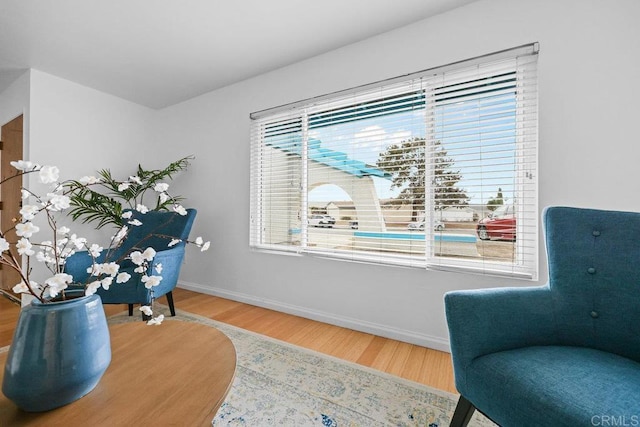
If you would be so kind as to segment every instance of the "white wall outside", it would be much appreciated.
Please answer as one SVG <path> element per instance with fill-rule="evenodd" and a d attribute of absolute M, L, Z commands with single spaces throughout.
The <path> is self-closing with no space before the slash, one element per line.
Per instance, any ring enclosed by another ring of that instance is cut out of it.
<path fill-rule="evenodd" d="M 439 219 L 443 221 L 458 222 L 465 221 L 463 222 L 473 221 L 474 212 L 470 208 L 449 207 L 438 211 L 437 215 Z"/>

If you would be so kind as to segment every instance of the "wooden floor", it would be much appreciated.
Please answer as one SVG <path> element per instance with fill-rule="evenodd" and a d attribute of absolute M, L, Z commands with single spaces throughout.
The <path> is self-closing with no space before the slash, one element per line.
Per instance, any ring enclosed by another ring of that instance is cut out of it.
<path fill-rule="evenodd" d="M 456 393 L 450 354 L 422 347 L 347 329 L 234 301 L 176 288 L 173 293 L 176 307 L 183 310 L 304 347 L 392 374 L 439 389 Z M 19 311 L 18 307 L 0 296 L 0 347 L 10 344 Z M 108 305 L 104 307 L 108 315 L 114 314 L 127 309 L 124 305 Z M 160 303 L 166 303 L 166 299 L 160 298 Z"/>

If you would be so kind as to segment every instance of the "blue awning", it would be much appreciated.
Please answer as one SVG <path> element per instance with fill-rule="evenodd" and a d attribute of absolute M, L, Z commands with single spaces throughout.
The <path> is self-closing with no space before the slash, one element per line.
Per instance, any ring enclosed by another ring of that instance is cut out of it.
<path fill-rule="evenodd" d="M 371 176 L 382 177 L 380 178 L 391 179 L 391 174 L 385 172 L 373 166 L 361 161 L 350 159 L 346 153 L 332 150 L 321 147 L 321 141 L 316 139 L 309 139 L 308 144 L 307 156 L 311 160 L 358 177 Z M 265 145 L 273 147 L 285 152 L 300 155 L 302 151 L 302 141 L 301 136 L 294 134 L 265 136 Z"/>

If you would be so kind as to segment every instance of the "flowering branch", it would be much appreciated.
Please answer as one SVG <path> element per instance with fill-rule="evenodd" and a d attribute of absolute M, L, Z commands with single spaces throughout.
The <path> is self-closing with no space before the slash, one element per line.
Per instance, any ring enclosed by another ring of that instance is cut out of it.
<path fill-rule="evenodd" d="M 21 281 L 12 288 L 15 293 L 28 293 L 43 303 L 66 298 L 65 290 L 72 284 L 82 286 L 85 295 L 91 295 L 101 288 L 108 290 L 113 283 L 127 283 L 131 278 L 131 274 L 120 270 L 120 263 L 125 260 L 130 261 L 137 267 L 132 271 L 140 276 L 140 280 L 146 288 L 151 290 L 162 282 L 162 267 L 160 263 L 152 264 L 157 251 L 149 246 L 143 250 L 136 247 L 125 253 L 118 253 L 118 260 L 110 260 L 129 233 L 130 229 L 142 225 L 140 219 L 132 219 L 132 211 L 121 212 L 121 204 L 109 216 L 119 215 L 118 219 L 122 224 L 119 229 L 111 238 L 107 250 L 97 244 L 88 244 L 86 239 L 75 234 L 67 227 L 57 225 L 56 215 L 69 208 L 74 194 L 83 194 L 87 187 L 101 183 L 95 177 L 84 177 L 79 180 L 58 182 L 59 170 L 54 166 L 41 166 L 31 162 L 21 160 L 10 164 L 19 172 L 1 181 L 0 185 L 10 179 L 17 179 L 27 174 L 37 173 L 39 184 L 50 185 L 51 191 L 42 197 L 27 189 L 22 189 L 23 206 L 20 210 L 20 216 L 11 228 L 0 232 L 0 262 L 18 272 Z M 187 210 L 167 193 L 168 183 L 156 183 L 151 187 L 150 182 L 156 178 L 170 176 L 170 172 L 143 175 L 148 181 L 144 185 L 141 178 L 129 177 L 129 181 L 134 181 L 134 185 L 149 187 L 135 193 L 134 201 L 141 202 L 136 198 L 150 188 L 155 191 L 161 204 L 171 203 L 172 209 L 180 215 L 187 215 Z M 84 249 L 92 261 L 87 271 L 88 277 L 83 285 L 78 283 L 73 276 L 64 271 L 68 258 Z M 31 257 L 44 264 L 51 274 L 40 284 L 31 279 L 32 270 Z M 33 241 L 40 231 L 40 226 L 34 224 L 34 220 L 43 214 L 46 219 L 46 225 L 52 233 L 51 240 Z M 193 241 L 183 240 L 197 246 L 203 251 L 209 248 L 210 243 L 199 237 Z M 136 203 L 135 209 L 143 215 L 150 210 L 141 203 Z M 170 236 L 161 236 L 169 241 L 168 248 L 182 242 Z M 16 231 L 17 241 L 8 241 L 6 236 L 9 231 Z M 151 324 L 159 324 L 163 319 L 159 316 Z M 151 314 L 151 307 L 145 307 L 143 312 Z M 154 235 L 154 233 L 143 238 L 137 245 Z M 24 257 L 24 264 L 18 260 L 18 256 Z M 139 172 L 147 173 L 140 168 Z"/>

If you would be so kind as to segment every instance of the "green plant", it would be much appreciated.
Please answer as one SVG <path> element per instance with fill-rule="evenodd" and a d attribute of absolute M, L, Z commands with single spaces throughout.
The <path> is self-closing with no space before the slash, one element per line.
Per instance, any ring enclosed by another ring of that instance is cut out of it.
<path fill-rule="evenodd" d="M 171 180 L 175 174 L 188 168 L 193 156 L 188 156 L 171 163 L 163 169 L 147 170 L 138 165 L 136 174 L 129 176 L 125 181 L 115 179 L 109 169 L 98 170 L 98 177 L 92 176 L 86 176 L 76 181 L 71 181 L 65 185 L 69 195 L 71 209 L 68 214 L 75 220 L 80 220 L 84 223 L 96 223 L 96 228 L 99 229 L 109 224 L 119 228 L 124 225 L 123 211 L 127 209 L 143 211 L 154 210 L 167 210 L 178 207 L 183 209 L 179 203 L 184 197 L 168 195 L 169 184 L 163 181 Z M 155 207 L 148 207 L 145 195 L 151 189 L 155 197 Z"/>

